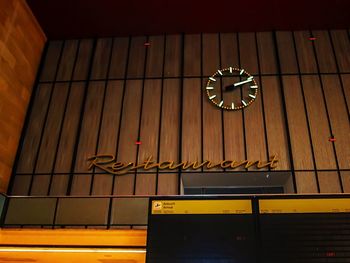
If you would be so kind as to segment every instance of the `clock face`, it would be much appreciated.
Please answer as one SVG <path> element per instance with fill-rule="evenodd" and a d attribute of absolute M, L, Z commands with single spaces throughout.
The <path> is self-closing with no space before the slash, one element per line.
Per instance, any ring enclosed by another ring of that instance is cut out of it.
<path fill-rule="evenodd" d="M 238 110 L 246 107 L 253 103 L 257 96 L 258 92 L 258 86 L 256 81 L 253 76 L 243 69 L 232 67 L 221 69 L 214 73 L 208 80 L 205 88 L 207 94 L 210 101 L 218 107 L 228 110 Z"/>

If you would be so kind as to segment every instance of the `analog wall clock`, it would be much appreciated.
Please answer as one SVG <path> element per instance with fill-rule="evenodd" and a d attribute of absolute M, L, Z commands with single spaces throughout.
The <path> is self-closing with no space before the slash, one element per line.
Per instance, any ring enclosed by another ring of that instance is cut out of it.
<path fill-rule="evenodd" d="M 211 102 L 218 107 L 228 110 L 238 110 L 246 107 L 253 103 L 257 96 L 258 92 L 258 86 L 256 81 L 253 76 L 243 69 L 232 67 L 227 67 L 229 68 L 220 69 L 215 72 L 211 77 L 209 77 L 205 88 L 208 97 Z"/>

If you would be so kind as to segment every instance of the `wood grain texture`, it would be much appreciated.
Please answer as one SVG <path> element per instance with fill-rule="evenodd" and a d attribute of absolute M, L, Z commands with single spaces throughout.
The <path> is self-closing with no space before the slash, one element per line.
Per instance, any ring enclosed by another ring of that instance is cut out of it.
<path fill-rule="evenodd" d="M 326 171 L 320 171 L 319 173 L 318 171 L 318 176 L 320 188 L 320 193 L 342 193 L 339 180 L 338 173 L 337 171 L 330 171 L 324 172 Z"/>
<path fill-rule="evenodd" d="M 285 74 L 286 73 L 290 74 L 294 73 L 298 73 L 298 65 L 295 50 L 293 37 L 293 33 L 288 31 L 277 31 L 276 34 L 277 47 L 279 56 L 279 60 L 281 71 L 281 73 Z"/>
<path fill-rule="evenodd" d="M 146 37 L 140 37 L 142 36 L 138 37 L 133 37 L 131 40 L 130 48 L 129 52 L 128 65 L 127 74 L 127 78 L 139 78 L 144 76 L 145 58 L 145 57 L 147 46 L 143 45 L 146 43 Z"/>
<path fill-rule="evenodd" d="M 251 74 L 258 74 L 259 70 L 258 66 L 257 51 L 255 33 L 239 33 L 239 48 L 240 62 L 240 66 Z"/>
<path fill-rule="evenodd" d="M 107 86 L 105 102 L 103 106 L 103 114 L 98 144 L 97 154 L 108 154 L 115 155 L 116 151 L 119 129 L 122 102 L 122 98 L 124 85 L 124 81 L 110 81 Z M 92 188 L 92 195 L 108 195 L 112 193 L 112 186 L 113 176 L 109 174 L 98 174 L 94 176 Z M 95 169 L 96 172 L 101 172 L 101 170 Z"/>
<path fill-rule="evenodd" d="M 239 67 L 239 58 L 237 42 L 237 34 L 235 33 L 224 33 L 220 34 L 220 39 L 221 59 L 221 66 L 222 68 L 226 68 L 230 66 L 235 67 Z"/>
<path fill-rule="evenodd" d="M 119 38 L 114 38 L 112 52 L 111 56 L 111 61 L 109 73 L 109 78 L 124 78 L 126 70 L 126 65 L 128 57 L 129 45 L 129 43 L 130 39 L 126 37 L 121 37 Z"/>
<path fill-rule="evenodd" d="M 305 194 L 318 193 L 317 185 L 316 176 L 315 172 L 295 172 L 296 183 L 298 192 L 296 193 L 301 194 Z"/>
<path fill-rule="evenodd" d="M 47 50 L 45 58 L 43 64 L 43 68 L 41 72 L 40 81 L 54 81 L 56 77 L 57 68 L 58 66 L 62 48 L 63 48 L 64 41 L 50 41 Z"/>
<path fill-rule="evenodd" d="M 32 177 L 31 175 L 16 175 L 13 180 L 13 184 L 12 187 L 9 192 L 12 195 L 17 196 L 15 195 L 21 196 L 25 196 L 29 194 L 29 190 Z"/>
<path fill-rule="evenodd" d="M 350 84 L 350 75 L 341 75 L 341 80 L 343 88 L 345 98 L 346 102 L 346 104 L 348 107 L 348 114 L 350 115 Z"/>
<path fill-rule="evenodd" d="M 345 30 L 332 30 L 330 32 L 333 45 L 338 66 L 341 73 L 347 72 L 348 74 L 350 71 L 350 56 L 347 54 L 350 54 L 350 44 L 349 33 Z"/>
<path fill-rule="evenodd" d="M 56 80 L 61 81 L 67 81 L 71 79 L 73 72 L 74 68 L 74 64 L 77 51 L 79 42 L 78 40 L 68 40 L 64 42 L 62 55 L 58 71 Z"/>
<path fill-rule="evenodd" d="M 340 172 L 341 174 L 342 181 L 344 193 L 350 193 L 350 171 L 342 171 Z"/>
<path fill-rule="evenodd" d="M 182 60 L 182 51 L 183 53 L 182 47 L 183 37 L 180 35 L 167 35 L 166 38 L 165 56 L 164 75 L 166 77 L 178 77 L 182 74 L 181 70 Z"/>
<path fill-rule="evenodd" d="M 289 125 L 289 129 L 290 135 L 292 152 L 294 160 L 294 169 L 313 169 L 314 167 L 312 156 L 311 144 L 309 139 L 309 135 L 307 123 L 306 114 L 304 110 L 304 104 L 300 85 L 300 81 L 298 77 L 294 76 L 286 76 L 282 77 L 285 96 L 287 115 Z"/>
<path fill-rule="evenodd" d="M 28 6 L 24 0 L 16 0 L 12 1 L 0 1 L 0 8 L 0 80 L 0 172 L 0 192 L 6 192 L 19 141 L 22 128 L 27 108 L 40 61 L 46 38 Z"/>
<path fill-rule="evenodd" d="M 313 41 L 308 40 L 311 36 L 310 32 L 306 31 L 295 31 L 294 34 L 295 43 L 297 52 L 297 56 L 299 64 L 300 73 L 317 73 L 317 66 L 314 52 L 313 47 Z"/>
<path fill-rule="evenodd" d="M 161 80 L 146 80 L 144 84 L 144 91 L 142 107 L 141 114 L 140 135 L 140 139 L 142 143 L 138 148 L 138 163 L 142 163 L 152 155 L 152 160 L 158 160 L 158 147 L 159 135 L 160 113 L 161 96 L 162 88 L 162 84 Z M 136 175 L 136 186 L 135 195 L 154 195 L 156 192 L 156 174 L 144 174 L 140 173 Z M 156 172 L 155 170 L 152 171 Z"/>
<path fill-rule="evenodd" d="M 150 36 L 149 39 L 150 46 L 148 48 L 147 60 L 146 69 L 146 76 L 144 77 L 154 77 L 161 78 L 163 74 L 164 49 L 164 41 L 165 37 L 163 36 Z"/>
<path fill-rule="evenodd" d="M 161 121 L 160 141 L 159 156 L 160 162 L 165 161 L 173 161 L 178 164 L 179 158 L 179 146 L 180 134 L 179 130 L 180 124 L 180 104 L 181 84 L 179 79 L 165 79 L 163 85 L 163 99 Z M 174 195 L 178 194 L 178 174 L 175 173 L 169 174 L 158 173 L 158 185 L 157 194 L 162 195 Z"/>
<path fill-rule="evenodd" d="M 265 111 L 266 128 L 267 134 L 268 145 L 270 156 L 276 154 L 279 160 L 277 170 L 290 170 L 290 160 L 286 130 L 285 121 L 283 111 L 282 95 L 280 91 L 279 82 L 277 77 L 262 77 L 261 81 L 262 83 L 263 96 Z"/>
<path fill-rule="evenodd" d="M 322 81 L 324 90 L 333 134 L 337 140 L 334 143 L 336 151 L 338 163 L 340 169 L 350 169 L 350 125 L 348 117 L 346 108 L 345 99 L 342 92 L 340 83 L 338 75 L 322 75 Z"/>
<path fill-rule="evenodd" d="M 206 76 L 210 76 L 214 74 L 217 70 L 221 68 L 220 62 L 219 43 L 219 38 L 218 34 L 203 34 L 202 39 L 202 61 L 203 75 Z"/>
<path fill-rule="evenodd" d="M 303 88 L 305 95 L 306 105 L 312 140 L 316 165 L 317 169 L 336 169 L 336 165 L 335 158 L 332 146 L 328 139 L 330 135 L 330 132 L 325 105 L 323 99 L 321 87 L 321 84 L 317 76 L 302 76 L 302 82 Z"/>
<path fill-rule="evenodd" d="M 93 60 L 91 75 L 90 79 L 106 79 L 107 77 L 108 70 L 110 59 L 112 47 L 112 42 L 113 42 L 111 38 L 101 38 L 103 39 L 98 39 Z"/>
<path fill-rule="evenodd" d="M 92 54 L 93 46 L 94 41 L 90 39 L 86 39 L 84 40 L 80 40 L 79 46 L 76 63 L 73 75 L 73 80 L 86 80 L 88 77 L 88 72 L 90 65 L 91 58 Z"/>
<path fill-rule="evenodd" d="M 316 53 L 319 70 L 320 73 L 333 73 L 337 72 L 337 70 L 336 63 L 331 44 L 329 35 L 327 31 L 323 31 L 317 30 L 319 31 L 313 31 L 312 34 L 317 39 L 314 41 L 314 45 Z"/>
<path fill-rule="evenodd" d="M 276 49 L 273 38 L 273 33 L 271 32 L 260 32 L 256 34 L 257 39 L 257 43 L 259 55 L 259 59 L 260 71 L 263 74 L 277 74 L 277 62 L 275 49 Z"/>
<path fill-rule="evenodd" d="M 184 44 L 184 76 L 200 76 L 201 72 L 201 35 L 197 34 L 193 34 L 195 35 L 185 35 Z"/>
<path fill-rule="evenodd" d="M 119 138 L 119 144 L 117 156 L 117 160 L 121 162 L 136 162 L 137 149 L 137 145 L 134 144 L 138 137 L 140 112 L 141 110 L 142 93 L 143 85 L 142 81 L 138 80 L 130 80 L 126 82 L 126 83 L 123 107 L 121 127 Z M 112 194 L 119 195 L 130 195 L 134 194 L 134 174 L 128 174 L 126 175 L 116 176 L 114 189 Z"/>

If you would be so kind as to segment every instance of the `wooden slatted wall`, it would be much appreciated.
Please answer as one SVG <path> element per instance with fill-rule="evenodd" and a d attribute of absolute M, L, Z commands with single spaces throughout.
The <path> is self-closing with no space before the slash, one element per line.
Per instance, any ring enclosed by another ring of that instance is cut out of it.
<path fill-rule="evenodd" d="M 349 32 L 345 30 L 314 31 L 174 35 L 56 41 L 50 42 L 38 84 L 33 97 L 33 105 L 28 116 L 29 120 L 21 147 L 10 194 L 17 195 L 135 195 L 179 194 L 179 171 L 137 171 L 121 176 L 113 176 L 97 169 L 88 170 L 87 158 L 95 154 L 113 154 L 121 162 L 142 162 L 151 154 L 156 161 L 179 160 L 267 160 L 272 154 L 277 154 L 280 161 L 277 170 L 291 171 L 295 184 L 295 191 L 299 193 L 333 193 L 350 192 L 350 136 L 349 117 L 350 89 L 350 41 Z M 209 103 L 203 88 L 207 78 L 217 70 L 231 65 L 243 68 L 255 75 L 261 88 L 258 98 L 251 106 L 241 111 L 231 112 L 220 110 Z M 336 139 L 335 143 L 328 140 L 332 134 Z M 138 139 L 142 145 L 135 144 Z"/>

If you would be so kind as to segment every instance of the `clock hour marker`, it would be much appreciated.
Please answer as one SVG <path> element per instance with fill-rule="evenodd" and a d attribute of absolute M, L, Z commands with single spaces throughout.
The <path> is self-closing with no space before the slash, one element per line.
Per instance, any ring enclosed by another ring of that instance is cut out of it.
<path fill-rule="evenodd" d="M 219 104 L 220 108 L 223 104 L 223 99 Z"/>
<path fill-rule="evenodd" d="M 257 97 L 255 95 L 249 94 L 248 96 L 255 99 Z"/>
<path fill-rule="evenodd" d="M 243 105 L 246 106 L 247 106 L 247 104 L 243 99 L 242 101 Z"/>
<path fill-rule="evenodd" d="M 256 85 L 252 86 L 249 87 L 252 89 L 257 89 L 259 87 Z"/>
<path fill-rule="evenodd" d="M 208 86 L 207 88 L 206 86 L 206 90 L 213 90 L 215 88 L 213 87 Z"/>
<path fill-rule="evenodd" d="M 223 75 L 223 74 L 220 70 L 216 71 L 221 75 Z"/>
<path fill-rule="evenodd" d="M 211 77 L 209 77 L 210 80 L 215 82 L 217 80 Z"/>
<path fill-rule="evenodd" d="M 231 105 L 232 110 L 233 109 L 235 108 L 234 103 L 231 104 Z"/>
<path fill-rule="evenodd" d="M 244 69 L 243 68 L 240 72 L 240 76 L 241 75 L 244 73 Z"/>
<path fill-rule="evenodd" d="M 232 75 L 232 67 L 230 67 L 229 70 Z"/>
<path fill-rule="evenodd" d="M 213 95 L 208 98 L 211 99 L 211 100 L 215 98 L 216 96 L 217 95 Z"/>

